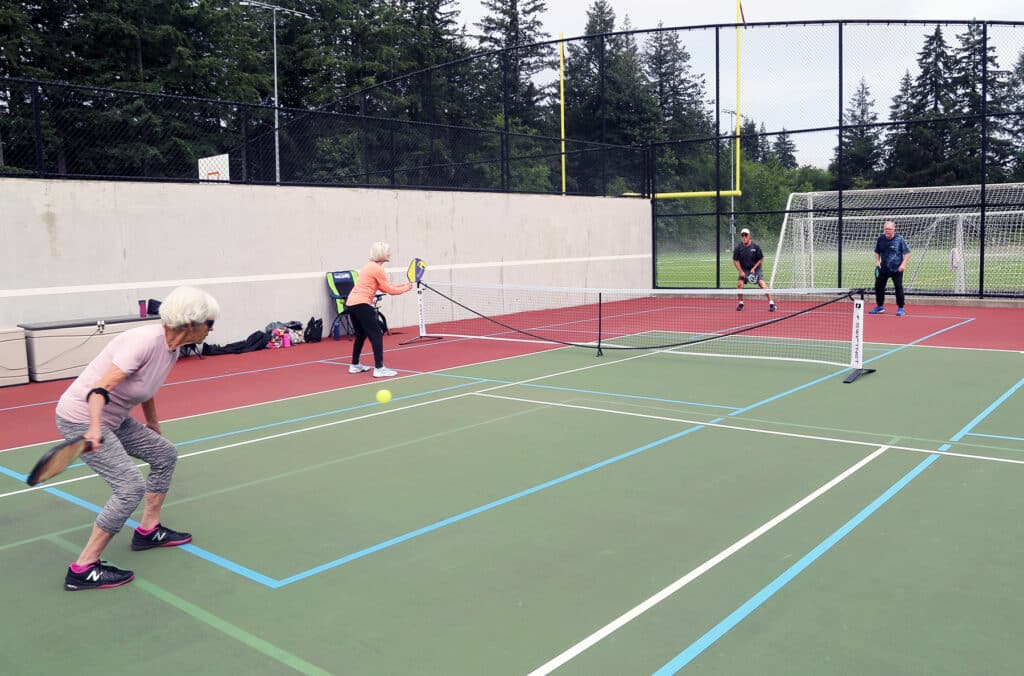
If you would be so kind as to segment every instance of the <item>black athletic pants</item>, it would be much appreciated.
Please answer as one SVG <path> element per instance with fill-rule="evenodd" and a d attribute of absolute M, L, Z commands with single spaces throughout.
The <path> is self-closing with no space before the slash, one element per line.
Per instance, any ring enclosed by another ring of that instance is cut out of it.
<path fill-rule="evenodd" d="M 375 368 L 383 368 L 383 328 L 377 317 L 376 310 L 369 304 L 348 305 L 347 312 L 351 317 L 354 333 L 354 339 L 351 364 L 358 364 L 365 340 L 369 338 L 374 353 Z"/>
<path fill-rule="evenodd" d="M 885 302 L 885 293 L 887 282 L 891 278 L 893 282 L 897 304 L 900 308 L 904 306 L 903 272 L 889 272 L 883 268 L 879 270 L 875 285 L 876 305 L 883 306 Z"/>

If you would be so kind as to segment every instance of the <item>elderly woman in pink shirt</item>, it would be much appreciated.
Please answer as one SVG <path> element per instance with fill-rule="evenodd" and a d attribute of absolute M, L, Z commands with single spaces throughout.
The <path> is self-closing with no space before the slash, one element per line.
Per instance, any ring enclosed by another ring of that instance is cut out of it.
<path fill-rule="evenodd" d="M 105 547 L 124 525 L 137 506 L 144 501 L 144 510 L 139 526 L 134 530 L 131 548 L 137 550 L 181 545 L 191 541 L 191 534 L 173 530 L 161 524 L 160 513 L 177 461 L 177 448 L 162 435 L 154 397 L 178 357 L 179 347 L 204 341 L 220 313 L 218 302 L 203 290 L 181 286 L 170 293 L 160 307 L 161 325 L 147 325 L 120 333 L 101 351 L 61 396 L 56 411 L 56 427 L 67 440 L 82 435 L 93 444 L 93 450 L 81 456 L 85 463 L 109 484 L 113 492 L 97 518 L 86 546 L 67 570 L 64 588 L 70 591 L 118 587 L 133 580 L 133 572 L 110 566 L 99 559 Z M 151 466 L 145 479 L 131 458 L 141 459 Z M 144 425 L 130 415 L 135 406 L 141 406 L 146 421 Z"/>
<path fill-rule="evenodd" d="M 389 245 L 384 242 L 375 242 L 371 248 L 369 262 L 360 270 L 356 284 L 347 298 L 346 309 L 353 319 L 354 339 L 351 363 L 349 372 L 354 374 L 368 371 L 371 367 L 360 364 L 360 359 L 365 340 L 369 338 L 374 354 L 375 364 L 373 371 L 373 377 L 388 377 L 396 375 L 395 371 L 383 365 L 383 330 L 378 321 L 373 306 L 374 297 L 380 291 L 393 295 L 406 293 L 414 287 L 410 282 L 395 286 L 390 283 L 384 270 L 383 263 L 390 261 L 391 253 Z"/>

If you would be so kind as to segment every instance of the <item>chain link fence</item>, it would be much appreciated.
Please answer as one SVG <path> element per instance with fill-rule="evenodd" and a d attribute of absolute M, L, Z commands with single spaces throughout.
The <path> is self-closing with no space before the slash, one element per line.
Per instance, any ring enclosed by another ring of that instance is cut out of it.
<path fill-rule="evenodd" d="M 913 275 L 912 293 L 1024 296 L 1024 229 L 1013 214 L 1024 209 L 1017 192 L 986 187 L 1024 183 L 1024 22 L 898 21 L 771 23 L 643 30 L 554 41 L 472 56 L 353 92 L 318 110 L 306 110 L 15 79 L 0 79 L 0 175 L 17 176 L 382 187 L 652 197 L 655 287 L 718 287 L 736 284 L 731 255 L 740 228 L 749 227 L 768 256 L 766 270 L 792 246 L 783 225 L 800 215 L 792 195 L 835 193 L 829 207 L 814 210 L 814 217 L 835 225 L 834 251 L 813 276 L 832 286 L 859 286 L 872 265 L 872 252 L 843 238 L 847 199 L 856 199 L 858 225 L 875 213 L 879 232 L 884 219 L 915 221 L 955 209 L 972 223 L 961 253 L 967 272 Z M 860 198 L 870 190 L 945 187 L 959 203 L 885 200 L 872 207 Z M 565 47 L 565 108 L 559 108 L 558 47 Z M 990 232 L 989 213 L 998 210 L 998 234 Z M 658 66 L 655 55 L 674 54 Z"/>
<path fill-rule="evenodd" d="M 25 80 L 0 78 L 0 175 L 48 178 L 92 178 L 137 180 L 200 181 L 338 186 L 372 186 L 540 193 L 561 193 L 562 139 L 537 134 L 431 123 L 371 115 L 283 108 Z M 566 138 L 567 194 L 594 195 L 641 191 L 645 183 L 645 149 Z"/>

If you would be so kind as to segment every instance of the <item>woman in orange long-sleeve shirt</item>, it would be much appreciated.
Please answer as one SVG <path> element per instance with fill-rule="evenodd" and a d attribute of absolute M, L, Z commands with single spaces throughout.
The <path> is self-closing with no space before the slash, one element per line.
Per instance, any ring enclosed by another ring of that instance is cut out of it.
<path fill-rule="evenodd" d="M 373 303 L 376 294 L 380 291 L 393 295 L 406 293 L 414 287 L 410 282 L 395 286 L 390 283 L 384 270 L 383 263 L 390 261 L 391 253 L 389 245 L 384 242 L 375 242 L 371 248 L 369 261 L 359 272 L 357 282 L 347 298 L 346 309 L 351 316 L 354 330 L 354 339 L 350 373 L 360 373 L 371 369 L 360 363 L 361 353 L 365 340 L 369 338 L 374 354 L 375 366 L 373 370 L 373 377 L 387 377 L 397 375 L 395 371 L 383 365 L 383 330 L 377 318 Z"/>

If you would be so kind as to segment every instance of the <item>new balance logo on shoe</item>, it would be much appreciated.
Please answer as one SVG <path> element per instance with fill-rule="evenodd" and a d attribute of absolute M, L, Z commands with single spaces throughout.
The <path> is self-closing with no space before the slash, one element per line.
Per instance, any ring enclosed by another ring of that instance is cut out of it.
<path fill-rule="evenodd" d="M 77 573 L 69 567 L 66 572 L 64 589 L 68 591 L 75 591 L 95 589 L 107 589 L 117 587 L 131 582 L 134 578 L 133 571 L 119 569 L 102 561 L 98 561 L 84 571 Z"/>
<path fill-rule="evenodd" d="M 138 530 L 134 531 L 131 544 L 131 549 L 137 551 L 160 547 L 170 547 L 182 545 L 191 542 L 193 536 L 189 533 L 183 532 L 178 532 L 158 524 L 153 532 L 146 535 L 141 534 Z"/>

